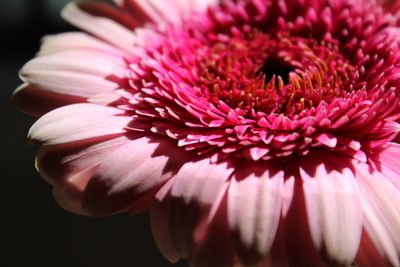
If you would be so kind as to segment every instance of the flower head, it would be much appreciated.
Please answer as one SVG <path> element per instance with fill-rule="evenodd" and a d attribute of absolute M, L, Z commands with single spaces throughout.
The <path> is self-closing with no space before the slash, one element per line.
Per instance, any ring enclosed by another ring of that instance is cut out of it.
<path fill-rule="evenodd" d="M 119 0 L 116 7 L 94 2 L 74 3 L 64 8 L 63 17 L 88 33 L 73 32 L 46 37 L 38 56 L 23 67 L 21 76 L 25 83 L 14 92 L 14 102 L 25 112 L 43 116 L 31 127 L 29 139 L 41 145 L 37 158 L 38 171 L 53 186 L 56 199 L 65 208 L 76 213 L 101 216 L 124 212 L 133 213 L 150 208 L 154 236 L 163 255 L 173 262 L 186 257 L 192 266 L 345 266 L 355 263 L 360 266 L 400 266 L 400 244 L 397 238 L 400 233 L 400 148 L 398 141 L 400 110 L 400 38 L 398 1 L 358 0 L 222 0 L 160 1 Z"/>

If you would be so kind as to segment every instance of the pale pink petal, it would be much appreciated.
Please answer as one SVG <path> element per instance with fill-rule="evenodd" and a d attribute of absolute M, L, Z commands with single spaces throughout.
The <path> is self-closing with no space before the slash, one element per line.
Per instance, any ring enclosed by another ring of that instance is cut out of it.
<path fill-rule="evenodd" d="M 175 180 L 171 179 L 157 192 L 152 203 L 150 211 L 151 221 L 151 225 L 153 236 L 158 247 L 160 251 L 166 259 L 173 263 L 177 262 L 181 257 L 176 250 L 173 243 L 170 228 L 171 227 L 170 212 L 171 207 L 170 206 L 171 199 L 169 193 L 171 188 L 174 181 Z"/>
<path fill-rule="evenodd" d="M 168 1 L 152 0 L 113 0 L 118 5 L 129 9 L 134 16 L 139 12 L 141 20 L 149 20 L 156 23 L 170 22 L 175 23 L 181 23 L 181 19 L 187 15 L 188 15 L 190 11 L 204 12 L 210 5 L 214 5 L 218 3 L 218 0 L 172 0 Z"/>
<path fill-rule="evenodd" d="M 204 258 L 199 256 L 210 248 L 215 248 L 216 244 L 222 242 L 226 242 L 227 238 L 219 238 L 228 233 L 228 228 L 217 227 L 226 222 L 226 218 L 223 207 L 221 207 L 227 187 L 227 181 L 232 171 L 232 167 L 227 163 L 214 164 L 208 159 L 186 163 L 173 178 L 171 188 L 167 193 L 163 188 L 156 196 L 152 209 L 152 226 L 156 241 L 163 254 L 167 256 L 171 254 L 171 243 L 176 254 L 182 257 L 189 257 L 189 261 L 198 262 L 200 261 L 205 262 L 229 261 L 230 255 L 227 250 L 225 255 L 219 255 L 219 257 L 210 257 Z M 215 232 L 215 227 L 226 230 L 216 234 L 210 235 Z M 194 266 L 208 266 L 198 264 Z M 207 265 L 210 266 L 221 266 L 219 265 Z M 214 254 L 218 251 L 214 249 Z"/>
<path fill-rule="evenodd" d="M 378 163 L 378 169 L 387 179 L 391 181 L 396 188 L 400 191 L 400 156 L 399 158 L 400 152 L 400 145 L 396 143 L 389 143 L 388 145 L 376 152 L 376 159 Z"/>
<path fill-rule="evenodd" d="M 217 207 L 223 192 L 222 188 L 226 187 L 227 180 L 234 169 L 226 163 L 222 164 L 212 164 L 208 158 L 200 161 L 186 163 L 177 174 L 174 178 L 175 181 L 171 190 L 171 195 L 174 199 L 178 199 L 185 206 L 189 206 L 190 204 L 197 205 L 211 212 L 211 206 L 215 206 Z M 178 208 L 174 208 L 173 218 L 171 219 L 177 224 L 172 224 L 172 229 L 175 245 L 178 251 L 182 255 L 187 255 L 190 249 L 190 239 L 192 232 L 189 225 L 185 226 L 186 229 L 182 229 L 183 224 L 178 223 L 181 218 L 190 222 L 193 218 L 187 217 L 189 214 L 182 213 Z M 212 214 L 208 215 L 212 217 Z"/>
<path fill-rule="evenodd" d="M 111 55 L 107 58 L 105 53 L 95 52 L 79 51 L 68 51 L 56 53 L 36 58 L 30 61 L 21 69 L 20 76 L 25 81 L 44 90 L 61 94 L 85 98 L 107 92 L 111 92 L 118 88 L 118 84 L 110 79 L 120 68 L 121 59 Z"/>
<path fill-rule="evenodd" d="M 365 230 L 379 252 L 392 266 L 400 266 L 400 239 L 398 238 L 400 235 L 400 193 L 387 178 L 380 173 L 370 169 L 368 165 L 359 163 L 355 168 L 358 182 L 360 188 L 362 204 L 364 216 L 364 224 Z"/>
<path fill-rule="evenodd" d="M 127 116 L 119 109 L 91 104 L 76 104 L 60 108 L 48 113 L 38 120 L 31 128 L 29 132 L 28 137 L 32 143 L 37 143 L 45 145 L 49 145 L 65 143 L 114 135 L 120 135 L 126 132 L 124 128 L 132 119 Z"/>
<path fill-rule="evenodd" d="M 326 263 L 315 247 L 310 230 L 304 191 L 302 187 L 301 177 L 295 176 L 294 182 L 293 182 L 291 187 L 293 191 L 291 194 L 291 200 L 290 205 L 286 211 L 283 218 L 280 223 L 277 235 L 271 255 L 275 256 L 277 261 L 282 262 L 288 261 L 289 266 L 302 267 L 327 267 Z M 274 249 L 278 251 L 278 255 L 274 255 Z"/>
<path fill-rule="evenodd" d="M 12 99 L 13 104 L 21 111 L 30 115 L 39 117 L 52 110 L 66 105 L 77 103 L 85 102 L 84 98 L 73 96 L 60 94 L 41 89 L 35 86 L 25 83 L 20 86 L 13 92 Z"/>
<path fill-rule="evenodd" d="M 63 52 L 69 50 L 75 50 L 96 51 L 120 57 L 124 55 L 122 51 L 117 48 L 86 33 L 80 32 L 68 32 L 58 34 L 45 36 L 42 40 L 42 44 L 38 56 L 48 55 L 57 52 Z"/>
<path fill-rule="evenodd" d="M 90 178 L 94 168 L 89 168 L 78 173 L 70 177 L 62 183 L 59 184 L 53 188 L 53 195 L 60 206 L 69 211 L 73 213 L 84 215 L 90 215 L 82 208 L 82 203 L 83 191 L 87 183 Z"/>
<path fill-rule="evenodd" d="M 357 183 L 353 173 L 349 166 L 337 156 L 333 156 L 333 152 L 323 153 L 314 154 L 305 158 L 301 162 L 300 174 L 303 181 L 303 188 L 305 196 L 305 200 L 311 235 L 316 248 L 320 250 L 325 250 L 328 255 L 332 260 L 344 265 L 348 265 L 352 263 L 357 253 L 360 242 L 362 229 L 362 211 Z"/>
<path fill-rule="evenodd" d="M 131 141 L 125 145 L 100 165 L 94 174 L 85 191 L 84 204 L 84 208 L 94 215 L 100 215 L 107 214 L 113 211 L 125 209 L 138 200 L 144 198 L 150 199 L 155 191 L 178 171 L 185 161 L 189 159 L 189 155 L 183 151 L 176 149 L 176 145 L 168 140 L 158 137 L 143 137 Z"/>
<path fill-rule="evenodd" d="M 105 17 L 110 19 L 118 23 L 126 28 L 133 30 L 138 26 L 141 26 L 141 23 L 133 16 L 124 10 L 108 3 L 103 2 L 89 1 L 83 1 L 77 3 L 80 9 L 92 15 L 99 17 Z"/>
<path fill-rule="evenodd" d="M 238 234 L 237 245 L 239 254 L 243 260 L 253 264 L 268 254 L 270 250 L 275 237 L 281 213 L 283 194 L 284 173 L 275 169 L 271 164 L 262 163 L 258 164 L 247 164 L 239 167 L 235 173 L 228 191 L 228 219 L 230 228 Z"/>
<path fill-rule="evenodd" d="M 124 135 L 119 137 L 111 137 L 111 139 L 107 137 L 103 140 L 96 139 L 95 141 L 72 143 L 41 147 L 36 158 L 36 167 L 43 178 L 53 185 L 62 184 L 66 182 L 70 182 L 71 178 L 89 168 L 97 167 L 100 164 L 117 150 L 132 140 Z"/>
<path fill-rule="evenodd" d="M 90 33 L 127 52 L 132 51 L 136 39 L 134 33 L 109 17 L 101 16 L 97 14 L 92 14 L 81 8 L 80 9 L 80 4 L 72 2 L 64 8 L 62 14 L 63 18 L 74 25 Z"/>

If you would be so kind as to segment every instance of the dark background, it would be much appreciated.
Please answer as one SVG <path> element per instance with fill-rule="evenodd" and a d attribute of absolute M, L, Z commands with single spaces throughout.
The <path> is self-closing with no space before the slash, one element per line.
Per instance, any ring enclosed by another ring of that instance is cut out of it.
<path fill-rule="evenodd" d="M 0 89 L 1 125 L 0 131 L 2 143 L 0 155 L 1 203 L 1 235 L 0 266 L 9 267 L 39 266 L 44 267 L 134 267 L 171 266 L 158 251 L 152 237 L 147 213 L 132 217 L 123 215 L 102 219 L 91 218 L 70 214 L 58 206 L 53 199 L 50 186 L 45 183 L 36 172 L 34 166 L 35 147 L 26 144 L 26 134 L 35 119 L 19 113 L 11 106 L 9 98 L 15 88 L 21 83 L 18 78 L 18 71 L 24 63 L 34 56 L 39 47 L 41 37 L 46 34 L 61 32 L 73 29 L 59 19 L 59 11 L 69 0 L 0 0 Z M 187 266 L 183 261 L 174 266 Z"/>

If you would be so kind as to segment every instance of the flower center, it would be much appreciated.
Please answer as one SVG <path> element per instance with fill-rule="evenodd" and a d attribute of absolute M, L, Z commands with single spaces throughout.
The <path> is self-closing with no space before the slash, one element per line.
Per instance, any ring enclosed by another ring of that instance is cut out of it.
<path fill-rule="evenodd" d="M 198 70 L 200 74 L 199 87 L 201 93 L 215 103 L 223 101 L 233 108 L 238 108 L 248 111 L 253 110 L 268 113 L 282 113 L 289 116 L 317 106 L 321 101 L 329 102 L 340 96 L 345 97 L 352 89 L 349 85 L 355 74 L 354 69 L 339 52 L 337 46 L 329 42 L 317 42 L 316 40 L 297 37 L 292 37 L 282 34 L 271 36 L 256 30 L 249 30 L 244 33 L 237 34 L 228 38 L 221 37 L 206 50 L 201 52 L 198 62 Z"/>

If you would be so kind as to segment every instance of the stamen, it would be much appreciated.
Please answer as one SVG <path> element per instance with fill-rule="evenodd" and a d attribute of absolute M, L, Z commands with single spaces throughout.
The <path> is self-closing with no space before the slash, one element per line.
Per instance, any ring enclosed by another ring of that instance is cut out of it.
<path fill-rule="evenodd" d="M 208 94 L 213 102 L 223 101 L 234 108 L 240 108 L 248 111 L 252 109 L 268 113 L 273 112 L 288 115 L 296 114 L 310 108 L 315 107 L 322 101 L 329 102 L 336 97 L 345 95 L 351 90 L 345 86 L 349 82 L 354 69 L 339 52 L 335 44 L 324 41 L 318 43 L 316 40 L 297 37 L 290 37 L 284 33 L 280 33 L 275 36 L 271 36 L 256 30 L 252 30 L 247 33 L 233 37 L 224 41 L 220 41 L 211 46 L 206 56 L 199 59 L 198 67 L 201 78 L 199 84 L 200 89 Z"/>

